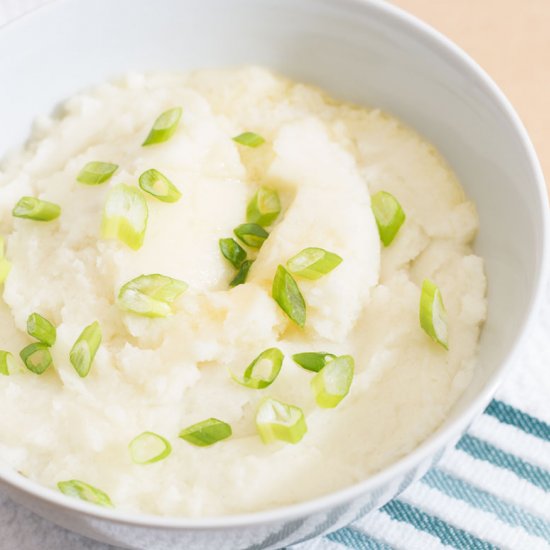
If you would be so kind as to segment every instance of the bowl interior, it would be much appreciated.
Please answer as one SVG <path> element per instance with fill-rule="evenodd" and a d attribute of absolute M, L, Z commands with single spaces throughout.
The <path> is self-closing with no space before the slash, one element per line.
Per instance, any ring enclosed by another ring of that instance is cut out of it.
<path fill-rule="evenodd" d="M 454 168 L 467 192 L 478 207 L 481 225 L 476 245 L 477 252 L 484 257 L 489 281 L 489 316 L 481 338 L 479 367 L 472 385 L 454 408 L 445 426 L 465 413 L 479 395 L 489 388 L 516 343 L 539 288 L 544 255 L 546 203 L 540 172 L 528 143 L 493 85 L 449 45 L 441 47 L 440 40 L 413 21 L 379 4 L 350 0 L 137 0 L 94 0 L 60 0 L 0 31 L 0 69 L 4 84 L 0 90 L 0 118 L 3 130 L 0 134 L 0 155 L 24 141 L 35 116 L 50 113 L 58 102 L 83 88 L 128 71 L 171 70 L 250 64 L 264 64 L 292 77 L 321 86 L 337 97 L 379 107 L 396 114 L 435 144 Z"/>

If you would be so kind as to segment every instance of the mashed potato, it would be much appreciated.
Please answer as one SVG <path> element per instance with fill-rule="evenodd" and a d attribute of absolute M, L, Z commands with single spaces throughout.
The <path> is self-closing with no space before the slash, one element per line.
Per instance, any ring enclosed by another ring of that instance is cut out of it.
<path fill-rule="evenodd" d="M 26 318 L 36 311 L 57 325 L 57 341 L 51 350 L 55 366 L 39 377 L 22 367 L 9 376 L 0 376 L 0 459 L 30 478 L 53 488 L 60 480 L 81 479 L 107 492 L 118 508 L 165 515 L 209 516 L 260 510 L 304 500 L 353 484 L 410 452 L 438 427 L 469 381 L 475 361 L 480 326 L 486 315 L 486 284 L 482 260 L 471 252 L 471 243 L 478 226 L 476 211 L 447 165 L 430 144 L 388 114 L 335 102 L 318 90 L 280 78 L 260 68 L 227 71 L 201 71 L 187 75 L 133 75 L 68 100 L 60 117 L 39 119 L 30 144 L 4 161 L 0 178 L 0 229 L 13 267 L 5 283 L 0 308 L 0 348 L 17 353 L 32 340 L 26 335 Z M 119 241 L 100 239 L 101 214 L 109 189 L 120 182 L 136 186 L 139 175 L 150 167 L 160 170 L 182 191 L 181 201 L 170 205 L 148 197 L 149 219 L 144 245 L 136 252 Z M 261 183 L 278 191 L 283 207 L 244 284 L 228 289 L 235 270 L 220 254 L 217 242 L 246 220 L 246 205 Z M 307 305 L 307 323 L 303 330 L 290 321 L 270 296 L 276 266 L 308 246 L 322 247 L 343 257 L 341 265 L 319 280 L 297 280 Z M 159 273 L 187 281 L 190 289 L 178 299 L 173 316 L 156 320 L 121 311 L 114 301 L 121 285 L 143 273 Z M 354 356 L 356 369 L 350 393 L 334 410 L 317 407 L 309 384 L 313 374 L 292 363 L 292 353 L 318 350 Z M 258 403 L 267 395 L 301 407 L 309 429 L 299 444 L 262 443 L 254 423 Z M 419 299 L 423 278 L 432 278 L 440 287 L 449 317 L 449 352 L 431 340 L 419 325 Z M 274 346 L 286 354 L 281 372 L 270 388 L 254 390 L 238 385 L 227 371 L 244 369 L 260 352 Z M 381 189 L 397 197 L 408 217 L 390 247 L 381 247 L 369 196 Z M 80 379 L 67 358 L 83 327 L 96 320 L 102 325 L 103 341 L 88 377 Z M 165 460 L 145 467 L 132 463 L 128 443 L 146 429 L 170 439 L 174 452 Z M 232 425 L 233 437 L 202 449 L 177 438 L 182 428 L 214 416 Z M 13 218 L 10 210 L 23 194 L 58 203 L 63 211 L 57 220 L 45 223 Z M 161 145 L 140 146 L 158 114 L 178 104 L 184 112 L 175 136 Z M 75 182 L 83 165 L 95 159 L 117 163 L 121 167 L 109 182 L 92 187 Z M 239 145 L 230 138 L 249 129 L 265 137 L 265 144 L 253 150 Z"/>

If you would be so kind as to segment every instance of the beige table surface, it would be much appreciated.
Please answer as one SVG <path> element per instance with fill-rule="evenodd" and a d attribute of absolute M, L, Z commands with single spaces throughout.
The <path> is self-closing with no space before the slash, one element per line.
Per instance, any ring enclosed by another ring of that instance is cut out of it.
<path fill-rule="evenodd" d="M 447 36 L 461 47 L 483 67 L 502 89 L 520 115 L 535 145 L 550 189 L 550 0 L 393 0 L 394 3 L 420 18 Z"/>

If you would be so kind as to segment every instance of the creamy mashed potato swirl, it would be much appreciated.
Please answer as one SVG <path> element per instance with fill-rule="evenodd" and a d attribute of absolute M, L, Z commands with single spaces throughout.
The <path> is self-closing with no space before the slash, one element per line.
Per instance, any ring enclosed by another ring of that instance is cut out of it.
<path fill-rule="evenodd" d="M 57 325 L 57 341 L 51 351 L 55 366 L 39 377 L 23 368 L 0 378 L 0 460 L 40 483 L 55 488 L 58 480 L 81 479 L 106 491 L 118 508 L 165 515 L 208 516 L 261 510 L 304 500 L 353 484 L 407 454 L 438 427 L 472 375 L 480 326 L 486 315 L 484 263 L 470 249 L 478 224 L 475 208 L 438 152 L 417 134 L 386 113 L 335 102 L 317 89 L 284 79 L 258 67 L 224 71 L 200 71 L 186 75 L 134 75 L 69 99 L 60 117 L 38 119 L 30 144 L 5 159 L 0 175 L 0 234 L 4 236 L 12 269 L 4 285 L 0 311 L 0 347 L 16 355 L 28 342 L 26 318 L 36 311 Z M 182 191 L 182 200 L 170 205 L 148 197 L 149 219 L 144 245 L 136 252 L 120 242 L 100 239 L 101 214 L 109 189 L 120 182 L 136 186 L 140 174 L 151 167 L 160 170 Z M 218 242 L 246 219 L 246 205 L 260 184 L 279 191 L 283 207 L 244 284 L 228 289 L 235 270 L 219 253 Z M 292 323 L 270 296 L 275 268 L 307 246 L 331 250 L 343 258 L 341 265 L 318 281 L 298 280 L 308 308 L 304 330 Z M 292 363 L 292 353 L 317 350 L 354 356 L 356 369 L 350 393 L 335 409 L 319 409 L 309 386 L 312 374 Z M 130 279 L 151 272 L 185 280 L 190 289 L 178 299 L 173 316 L 156 320 L 121 311 L 114 302 L 120 287 Z M 309 430 L 299 444 L 262 444 L 253 422 L 260 401 L 268 395 L 303 408 Z M 449 317 L 449 352 L 433 342 L 419 326 L 418 311 L 422 279 L 431 277 L 441 289 Z M 243 370 L 260 352 L 274 346 L 286 354 L 281 373 L 269 388 L 254 391 L 233 382 L 227 370 Z M 408 217 L 390 247 L 381 247 L 369 196 L 381 189 L 397 197 Z M 69 351 L 83 327 L 98 319 L 104 336 L 89 375 L 81 379 L 69 363 Z M 146 429 L 170 439 L 174 452 L 164 461 L 143 467 L 132 462 L 127 443 Z M 234 436 L 208 448 L 197 448 L 178 438 L 181 429 L 211 416 L 230 423 Z M 13 204 L 25 194 L 60 204 L 62 215 L 46 224 L 11 217 Z M 177 105 L 184 109 L 179 128 L 168 142 L 146 148 L 141 145 L 158 113 Z M 97 159 L 121 166 L 109 182 L 94 187 L 76 183 L 76 176 L 86 163 Z M 239 145 L 230 138 L 248 129 L 262 135 L 267 143 L 253 150 Z"/>

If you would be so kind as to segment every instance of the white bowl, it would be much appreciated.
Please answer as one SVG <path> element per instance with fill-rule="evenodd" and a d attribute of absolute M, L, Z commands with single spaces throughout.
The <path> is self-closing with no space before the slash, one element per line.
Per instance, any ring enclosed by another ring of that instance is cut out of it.
<path fill-rule="evenodd" d="M 547 255 L 547 201 L 543 178 L 533 148 L 516 114 L 496 86 L 473 61 L 440 34 L 403 12 L 383 2 L 352 0 L 65 0 L 59 0 L 1 29 L 0 34 L 0 121 L 0 152 L 24 141 L 34 116 L 51 111 L 57 103 L 82 88 L 130 70 L 185 70 L 198 67 L 252 64 L 263 64 L 297 79 L 319 85 L 337 97 L 384 108 L 402 118 L 432 141 L 450 162 L 479 211 L 481 225 L 476 250 L 485 260 L 489 283 L 489 316 L 482 334 L 478 368 L 473 382 L 440 429 L 408 456 L 361 483 L 314 500 L 266 512 L 228 517 L 195 519 L 155 517 L 101 509 L 40 486 L 0 466 L 0 489 L 37 513 L 69 529 L 116 545 L 146 549 L 277 548 L 330 531 L 385 503 L 426 472 L 448 445 L 453 445 L 476 415 L 487 405 L 530 324 L 544 278 Z"/>

